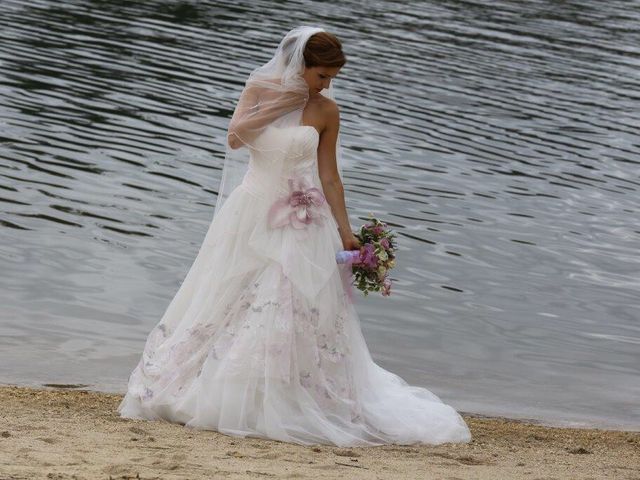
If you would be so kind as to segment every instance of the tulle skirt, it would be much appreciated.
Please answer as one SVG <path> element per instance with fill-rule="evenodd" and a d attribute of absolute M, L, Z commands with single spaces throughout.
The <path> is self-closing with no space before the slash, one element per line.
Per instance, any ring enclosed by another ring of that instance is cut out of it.
<path fill-rule="evenodd" d="M 387 444 L 434 444 L 471 441 L 471 434 L 464 420 L 455 410 L 426 388 L 410 385 L 400 377 L 380 367 L 372 360 L 360 328 L 359 318 L 349 298 L 350 266 L 335 263 L 335 253 L 342 248 L 336 224 L 327 205 L 323 222 L 300 229 L 288 228 L 269 229 L 265 218 L 269 204 L 242 185 L 231 194 L 211 224 L 196 259 L 163 316 L 147 338 L 140 361 L 129 377 L 128 390 L 117 410 L 122 417 L 174 422 L 193 428 L 215 430 L 232 436 L 266 438 L 306 445 L 368 446 Z"/>

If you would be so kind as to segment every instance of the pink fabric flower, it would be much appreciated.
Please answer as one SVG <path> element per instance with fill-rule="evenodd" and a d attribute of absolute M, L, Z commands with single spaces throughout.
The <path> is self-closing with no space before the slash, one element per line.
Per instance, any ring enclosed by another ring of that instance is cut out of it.
<path fill-rule="evenodd" d="M 322 224 L 322 220 L 319 207 L 323 205 L 326 199 L 321 191 L 316 187 L 311 187 L 302 176 L 288 179 L 289 188 L 290 192 L 288 196 L 279 198 L 271 207 L 268 213 L 268 223 L 270 227 L 275 228 L 282 227 L 289 224 L 294 228 L 298 229 L 305 228 L 311 223 Z"/>

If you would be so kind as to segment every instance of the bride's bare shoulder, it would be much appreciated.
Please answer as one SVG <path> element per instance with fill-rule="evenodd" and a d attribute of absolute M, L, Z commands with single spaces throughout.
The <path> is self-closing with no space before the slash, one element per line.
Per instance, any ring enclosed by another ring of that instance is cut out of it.
<path fill-rule="evenodd" d="M 338 119 L 339 115 L 339 109 L 337 103 L 333 99 L 322 96 L 317 101 L 318 109 L 322 117 L 323 122 L 328 126 L 333 123 Z"/>
<path fill-rule="evenodd" d="M 334 111 L 338 109 L 338 107 L 337 103 L 333 99 L 326 97 L 322 97 L 322 100 L 321 100 L 323 108 L 324 108 L 330 111 L 334 109 Z"/>
<path fill-rule="evenodd" d="M 331 99 L 318 94 L 310 100 L 306 111 L 308 122 L 315 125 L 320 131 L 321 135 L 327 131 L 334 131 L 338 129 L 339 121 L 339 111 L 337 103 Z"/>
<path fill-rule="evenodd" d="M 322 103 L 322 108 L 324 121 L 326 128 L 333 129 L 337 129 L 339 125 L 340 118 L 340 114 L 338 104 L 332 99 L 325 97 Z"/>

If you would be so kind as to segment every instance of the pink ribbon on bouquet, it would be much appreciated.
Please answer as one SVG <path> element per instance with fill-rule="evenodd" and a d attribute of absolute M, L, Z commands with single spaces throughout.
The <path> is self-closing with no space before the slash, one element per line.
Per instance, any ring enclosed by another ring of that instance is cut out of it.
<path fill-rule="evenodd" d="M 316 187 L 310 187 L 302 177 L 288 178 L 289 190 L 290 192 L 288 196 L 279 198 L 270 208 L 268 215 L 268 223 L 270 227 L 275 228 L 281 227 L 289 224 L 294 228 L 298 229 L 305 228 L 311 223 L 322 224 L 322 220 L 319 208 L 326 200 L 322 192 Z"/>

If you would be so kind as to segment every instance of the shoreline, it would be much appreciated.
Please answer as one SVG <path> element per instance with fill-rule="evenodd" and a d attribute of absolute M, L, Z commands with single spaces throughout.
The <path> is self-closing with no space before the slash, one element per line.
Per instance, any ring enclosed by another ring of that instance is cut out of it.
<path fill-rule="evenodd" d="M 582 419 L 559 421 L 552 418 L 547 419 L 531 417 L 525 415 L 467 411 L 461 408 L 455 408 L 464 418 L 474 418 L 488 420 L 496 420 L 530 424 L 545 427 L 565 429 L 563 428 L 629 432 L 635 432 L 640 433 L 640 425 L 621 423 L 603 419 L 593 420 L 588 424 Z M 7 387 L 19 387 L 40 390 L 88 391 L 92 393 L 112 395 L 124 395 L 124 392 L 108 388 L 101 389 L 97 384 L 77 383 L 66 383 L 24 382 L 18 383 L 14 380 L 0 381 L 0 388 Z"/>
<path fill-rule="evenodd" d="M 389 445 L 370 447 L 339 447 L 328 445 L 305 446 L 251 437 L 234 437 L 210 430 L 199 430 L 163 421 L 124 419 L 115 410 L 123 395 L 119 394 L 77 389 L 75 385 L 37 388 L 0 383 L 0 473 L 2 478 L 111 479 L 141 478 L 190 479 L 273 477 L 317 479 L 339 478 L 428 479 L 531 479 L 535 478 L 580 479 L 596 478 L 635 479 L 640 478 L 640 432 L 580 427 L 556 427 L 543 425 L 537 421 L 461 413 L 472 432 L 472 441 L 466 444 L 420 445 Z"/>

